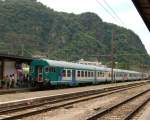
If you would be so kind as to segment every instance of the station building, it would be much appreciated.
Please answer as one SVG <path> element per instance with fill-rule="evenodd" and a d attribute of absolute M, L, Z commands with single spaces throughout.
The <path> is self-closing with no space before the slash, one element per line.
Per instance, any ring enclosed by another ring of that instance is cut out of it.
<path fill-rule="evenodd" d="M 19 76 L 19 71 L 23 71 L 22 70 L 25 65 L 26 67 L 30 65 L 30 64 L 33 59 L 31 58 L 24 57 L 22 56 L 10 55 L 4 54 L 0 54 L 0 79 L 1 81 L 5 79 L 6 76 L 9 76 L 13 74 L 18 78 Z"/>
<path fill-rule="evenodd" d="M 100 62 L 98 61 L 86 61 L 83 59 L 81 59 L 76 62 L 80 64 L 91 65 L 101 67 L 108 67 L 104 65 Z"/>

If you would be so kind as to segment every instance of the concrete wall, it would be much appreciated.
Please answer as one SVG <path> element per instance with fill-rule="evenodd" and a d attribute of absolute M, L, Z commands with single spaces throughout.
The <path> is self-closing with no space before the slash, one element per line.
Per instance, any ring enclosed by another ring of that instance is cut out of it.
<path fill-rule="evenodd" d="M 7 76 L 9 76 L 13 74 L 16 74 L 15 61 L 4 61 L 4 69 L 3 76 L 9 75 Z"/>

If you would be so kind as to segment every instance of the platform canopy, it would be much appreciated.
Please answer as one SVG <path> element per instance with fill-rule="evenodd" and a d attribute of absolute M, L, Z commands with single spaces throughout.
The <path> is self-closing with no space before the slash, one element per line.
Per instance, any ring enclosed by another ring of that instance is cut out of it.
<path fill-rule="evenodd" d="M 134 4 L 142 18 L 150 32 L 150 0 L 132 0 Z"/>
<path fill-rule="evenodd" d="M 6 54 L 0 54 L 0 60 L 6 60 L 4 59 L 16 61 L 25 62 L 29 63 L 33 61 L 31 60 L 34 60 L 34 58 L 26 57 L 22 56 L 12 55 L 8 54 L 10 55 Z"/>

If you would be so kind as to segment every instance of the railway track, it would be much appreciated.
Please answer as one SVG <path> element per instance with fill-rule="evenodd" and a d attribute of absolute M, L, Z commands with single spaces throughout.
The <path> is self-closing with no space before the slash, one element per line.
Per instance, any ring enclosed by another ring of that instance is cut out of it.
<path fill-rule="evenodd" d="M 61 95 L 57 96 L 41 98 L 29 100 L 23 101 L 25 102 L 20 101 L 13 103 L 5 105 L 1 105 L 0 108 L 0 120 L 11 120 L 19 118 L 21 118 L 33 115 L 38 114 L 42 112 L 49 111 L 49 110 L 58 109 L 58 108 L 68 106 L 73 104 L 76 103 L 88 100 L 93 99 L 104 96 L 130 89 L 141 86 L 147 84 L 147 82 L 144 82 L 140 83 L 132 84 L 121 86 L 113 87 L 102 90 L 98 90 L 86 91 L 77 93 Z"/>
<path fill-rule="evenodd" d="M 96 113 L 91 116 L 85 119 L 88 120 L 131 120 L 132 116 L 133 118 L 134 116 L 144 105 L 150 101 L 150 89 L 149 89 L 147 90 L 146 90 L 137 94 L 126 99 L 107 108 L 102 110 L 98 110 Z"/>

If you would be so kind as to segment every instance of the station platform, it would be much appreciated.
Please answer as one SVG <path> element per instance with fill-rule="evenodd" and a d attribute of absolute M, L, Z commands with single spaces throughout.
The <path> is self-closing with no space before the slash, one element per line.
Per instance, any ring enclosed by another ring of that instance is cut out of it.
<path fill-rule="evenodd" d="M 132 84 L 140 82 L 141 81 L 135 81 L 133 82 L 129 82 L 115 83 L 107 84 L 97 85 L 82 87 L 67 88 L 63 89 L 57 89 L 51 90 L 41 91 L 27 92 L 7 94 L 0 95 L 0 104 L 4 104 L 10 102 L 19 101 L 21 100 L 32 99 L 40 97 L 54 96 L 59 95 L 72 93 L 85 91 L 90 90 L 102 89 L 102 90 L 107 88 L 110 87 L 114 87 L 123 85 Z"/>
<path fill-rule="evenodd" d="M 12 93 L 16 93 L 27 92 L 31 90 L 34 90 L 34 88 L 8 88 L 10 89 L 4 88 L 6 89 L 0 89 L 0 95 Z"/>

